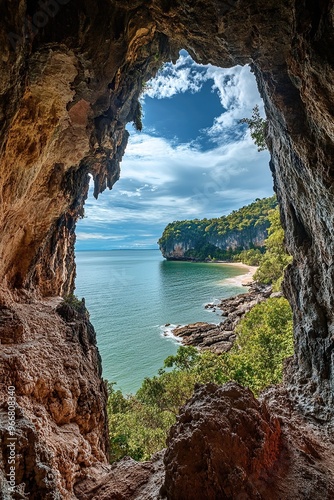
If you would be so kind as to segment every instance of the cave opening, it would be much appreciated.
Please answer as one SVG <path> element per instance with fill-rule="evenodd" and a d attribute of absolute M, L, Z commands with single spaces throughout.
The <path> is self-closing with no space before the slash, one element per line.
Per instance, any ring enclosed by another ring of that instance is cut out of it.
<path fill-rule="evenodd" d="M 76 295 L 84 297 L 97 333 L 97 339 L 103 363 L 103 375 L 106 379 L 119 382 L 117 386 L 125 392 L 136 392 L 145 377 L 156 375 L 166 357 L 175 353 L 178 345 L 170 334 L 167 338 L 164 324 L 185 324 L 200 321 L 219 321 L 204 309 L 204 303 L 218 300 L 219 292 L 225 296 L 243 291 L 242 287 L 219 289 L 213 275 L 208 271 L 208 286 L 202 298 L 183 297 L 173 297 L 173 279 L 166 262 L 164 268 L 157 242 L 168 224 L 176 220 L 209 219 L 218 218 L 262 198 L 273 196 L 268 151 L 258 152 L 245 126 L 240 123 L 241 119 L 252 114 L 253 107 L 258 105 L 263 115 L 263 104 L 257 88 L 255 78 L 248 66 L 237 66 L 227 69 L 197 63 L 182 49 L 176 62 L 165 63 L 156 75 L 145 84 L 140 98 L 143 110 L 142 131 L 137 131 L 133 125 L 127 126 L 130 133 L 129 142 L 122 161 L 120 178 L 110 191 L 103 192 L 96 201 L 93 196 L 94 183 L 92 178 L 88 200 L 85 205 L 85 217 L 78 222 L 76 233 Z M 135 264 L 139 255 L 143 256 L 142 266 L 147 266 L 146 277 L 139 273 Z M 150 269 L 148 256 L 153 259 L 152 269 L 159 264 L 158 277 Z M 168 287 L 172 290 L 166 293 L 159 287 Z M 152 284 L 145 280 L 151 273 Z M 145 254 L 139 250 L 152 250 Z M 128 301 L 131 306 L 123 308 Z"/>
<path fill-rule="evenodd" d="M 95 195 L 112 186 L 119 174 L 119 165 L 127 142 L 126 123 L 135 119 L 143 77 L 153 74 L 162 61 L 176 60 L 179 48 L 184 46 L 198 63 L 209 62 L 219 67 L 252 64 L 268 120 L 267 136 L 271 167 L 288 249 L 294 259 L 287 271 L 283 286 L 294 313 L 295 354 L 286 367 L 284 384 L 265 393 L 259 405 L 245 390 L 228 385 L 223 394 L 214 394 L 213 387 L 198 391 L 182 417 L 169 442 L 164 464 L 160 463 L 162 491 L 175 500 L 194 490 L 201 498 L 239 494 L 267 498 L 333 498 L 334 490 L 332 457 L 333 389 L 334 274 L 333 201 L 333 35 L 333 3 L 328 0 L 295 2 L 233 0 L 200 2 L 160 1 L 148 2 L 69 0 L 35 3 L 14 0 L 1 5 L 1 91 L 0 100 L 1 134 L 1 219 L 2 235 L 0 243 L 1 297 L 1 350 L 2 390 L 1 410 L 6 410 L 6 386 L 15 386 L 18 407 L 17 482 L 36 498 L 94 497 L 97 489 L 104 489 L 103 480 L 111 482 L 107 463 L 106 394 L 98 369 L 99 358 L 86 316 L 81 323 L 72 311 L 56 310 L 61 299 L 74 291 L 74 228 L 87 193 L 89 172 L 95 178 Z M 120 486 L 125 495 L 140 490 L 147 477 L 147 467 L 135 486 L 124 483 L 124 468 L 110 487 Z M 234 450 L 228 435 L 218 450 L 216 429 L 228 429 L 241 440 L 242 451 L 231 458 Z M 31 22 L 43 4 L 59 6 L 56 16 L 42 17 L 32 30 Z M 234 425 L 241 413 L 247 416 L 250 407 L 252 412 L 246 432 Z M 214 402 L 223 398 L 230 413 L 219 420 Z M 196 421 L 199 407 L 207 408 L 200 433 Z M 192 456 L 186 459 L 178 436 L 182 436 Z M 1 441 L 1 463 L 6 464 L 6 441 Z M 211 434 L 201 448 L 196 448 L 207 428 Z M 210 451 L 211 462 L 203 465 L 204 449 Z M 0 481 L 7 488 L 6 470 L 1 470 Z M 197 470 L 213 470 L 212 476 L 202 477 Z M 223 449 L 228 452 L 227 459 L 218 453 Z M 145 489 L 142 498 L 149 498 Z"/>

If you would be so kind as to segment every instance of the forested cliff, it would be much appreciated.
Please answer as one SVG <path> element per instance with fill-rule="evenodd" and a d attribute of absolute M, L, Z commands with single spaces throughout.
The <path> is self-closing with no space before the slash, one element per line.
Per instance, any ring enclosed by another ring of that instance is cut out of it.
<path fill-rule="evenodd" d="M 254 202 L 237 210 L 226 216 L 210 219 L 177 221 L 167 225 L 158 243 L 163 256 L 169 260 L 181 260 L 230 259 L 241 251 L 253 248 L 263 249 L 264 241 L 267 237 L 267 230 L 269 226 L 268 213 L 277 206 L 276 196 L 268 198 L 258 199 Z"/>

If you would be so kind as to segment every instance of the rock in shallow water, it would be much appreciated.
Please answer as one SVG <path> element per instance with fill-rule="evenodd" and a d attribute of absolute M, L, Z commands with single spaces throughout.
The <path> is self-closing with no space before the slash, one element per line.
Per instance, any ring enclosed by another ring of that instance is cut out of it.
<path fill-rule="evenodd" d="M 172 330 L 173 335 L 182 338 L 182 344 L 195 346 L 202 350 L 209 350 L 217 354 L 230 351 L 237 336 L 234 333 L 236 327 L 245 314 L 255 305 L 263 301 L 271 295 L 271 286 L 262 287 L 253 284 L 250 292 L 242 294 L 226 299 L 222 299 L 219 304 L 207 304 L 205 308 L 216 310 L 216 308 L 220 309 L 225 317 L 224 321 L 217 325 L 211 323 L 199 322 L 176 328 Z"/>

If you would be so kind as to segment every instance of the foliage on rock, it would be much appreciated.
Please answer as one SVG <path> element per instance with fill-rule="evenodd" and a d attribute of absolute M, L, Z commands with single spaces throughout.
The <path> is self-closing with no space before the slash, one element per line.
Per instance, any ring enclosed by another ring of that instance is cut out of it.
<path fill-rule="evenodd" d="M 133 123 L 135 129 L 140 132 L 141 130 L 142 132 L 143 125 L 142 121 L 143 115 L 142 105 L 140 101 L 141 100 L 138 100 Z"/>
<path fill-rule="evenodd" d="M 263 257 L 263 249 L 254 249 L 244 250 L 239 253 L 235 255 L 234 254 L 233 260 L 237 262 L 241 262 L 247 265 L 254 266 L 259 266 L 261 261 Z"/>
<path fill-rule="evenodd" d="M 199 353 L 194 347 L 180 347 L 176 355 L 168 357 L 158 375 L 151 378 L 146 378 L 136 395 L 125 396 L 110 383 L 109 392 L 108 408 L 111 451 L 111 461 L 116 461 L 124 456 L 129 455 L 137 460 L 147 460 L 155 452 L 165 447 L 166 436 L 169 428 L 175 422 L 179 409 L 192 395 L 195 385 L 210 382 L 222 384 L 232 380 L 249 387 L 256 395 L 269 385 L 279 383 L 282 378 L 283 359 L 293 354 L 292 316 L 290 306 L 284 298 L 272 298 L 254 307 L 239 324 L 237 341 L 229 353 L 218 355 L 208 352 Z"/>
<path fill-rule="evenodd" d="M 279 290 L 282 282 L 284 271 L 288 264 L 292 262 L 292 257 L 287 254 L 284 242 L 284 231 L 281 225 L 278 207 L 270 213 L 268 217 L 270 222 L 270 226 L 268 230 L 268 237 L 265 243 L 266 251 L 260 262 L 259 268 L 255 274 L 253 279 L 265 284 L 272 284 L 274 290 Z"/>
<path fill-rule="evenodd" d="M 226 216 L 210 219 L 176 221 L 167 225 L 158 243 L 163 253 L 173 248 L 178 244 L 185 245 L 187 249 L 184 254 L 185 258 L 196 260 L 214 259 L 231 260 L 234 255 L 238 254 L 244 249 L 248 249 L 252 247 L 260 232 L 266 235 L 266 230 L 269 226 L 268 213 L 277 206 L 276 196 L 268 198 L 258 199 L 254 202 L 237 210 Z M 240 246 L 236 246 L 238 241 Z"/>
<path fill-rule="evenodd" d="M 257 147 L 259 152 L 266 150 L 267 146 L 265 140 L 265 134 L 266 120 L 261 117 L 258 105 L 253 108 L 251 118 L 244 118 L 240 120 L 240 123 L 244 123 L 248 125 L 252 139 Z"/>

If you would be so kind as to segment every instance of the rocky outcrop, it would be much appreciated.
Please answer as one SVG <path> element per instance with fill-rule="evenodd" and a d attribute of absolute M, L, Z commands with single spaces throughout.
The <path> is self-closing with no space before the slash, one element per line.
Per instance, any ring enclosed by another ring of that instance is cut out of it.
<path fill-rule="evenodd" d="M 15 458 L 15 483 L 17 487 L 21 486 L 30 499 L 73 498 L 73 486 L 93 464 L 107 464 L 108 450 L 108 438 L 106 410 L 106 389 L 100 377 L 101 373 L 100 359 L 96 346 L 95 333 L 83 304 L 78 304 L 77 310 L 59 298 L 47 299 L 41 302 L 27 295 L 25 303 L 19 303 L 7 294 L 7 300 L 0 305 L 0 331 L 1 335 L 0 366 L 1 379 L 0 420 L 1 433 L 0 460 L 3 475 L 0 479 L 1 492 L 9 492 L 10 454 L 9 445 L 14 444 L 13 451 Z M 9 410 L 14 413 L 9 420 Z"/>
<path fill-rule="evenodd" d="M 211 384 L 199 387 L 195 392 L 192 399 L 183 407 L 176 423 L 172 428 L 167 441 L 167 450 L 164 458 L 166 475 L 162 492 L 168 499 L 179 500 L 191 500 L 195 498 L 212 499 L 264 499 L 281 500 L 314 498 L 316 500 L 331 499 L 334 493 L 332 443 L 326 428 L 320 428 L 300 414 L 284 392 L 277 389 L 268 392 L 260 402 L 255 399 L 251 392 L 235 383 L 229 383 L 221 387 Z"/>
<path fill-rule="evenodd" d="M 221 315 L 224 316 L 224 320 L 218 324 L 200 322 L 179 327 L 172 330 L 173 335 L 182 339 L 182 344 L 195 346 L 202 350 L 209 350 L 217 354 L 227 352 L 231 349 L 236 338 L 235 328 L 247 312 L 254 306 L 272 295 L 272 290 L 270 286 L 259 286 L 254 284 L 248 293 L 240 294 L 231 298 L 223 299 L 217 304 L 207 304 L 206 308 L 211 309 L 215 312 L 221 309 Z"/>
<path fill-rule="evenodd" d="M 208 499 L 229 498 L 264 498 L 260 477 L 268 475 L 279 455 L 281 444 L 281 429 L 278 419 L 270 415 L 265 405 L 261 405 L 254 397 L 251 392 L 234 383 L 229 383 L 222 387 L 209 384 L 197 390 L 192 399 L 182 410 L 176 424 L 172 427 L 168 440 L 168 447 L 165 457 L 166 474 L 164 489 L 168 497 L 177 500 L 191 499 L 190 491 L 195 491 L 198 498 Z"/>
<path fill-rule="evenodd" d="M 189 255 L 190 251 L 202 248 L 204 245 L 208 245 L 213 248 L 210 250 L 211 254 L 216 250 L 229 251 L 237 251 L 246 250 L 252 248 L 263 248 L 267 237 L 267 230 L 263 227 L 259 227 L 253 230 L 231 231 L 223 237 L 210 237 L 200 242 L 197 240 L 180 241 L 180 239 L 170 240 L 166 246 L 160 246 L 163 257 L 169 260 L 199 260 Z"/>
<path fill-rule="evenodd" d="M 224 352 L 228 352 L 232 347 L 236 336 L 232 330 L 230 331 L 225 330 L 223 322 L 217 325 L 203 322 L 198 322 L 196 323 L 190 324 L 172 329 L 173 336 L 174 335 L 182 340 L 182 344 L 186 346 L 195 346 L 202 350 L 209 350 L 217 354 L 220 354 Z"/>
<path fill-rule="evenodd" d="M 215 258 L 226 260 L 243 250 L 254 248 L 264 248 L 265 241 L 268 235 L 267 230 L 270 224 L 268 216 L 271 210 L 277 207 L 276 196 L 269 198 L 258 199 L 254 202 L 235 211 L 226 216 L 218 218 L 197 220 L 199 219 L 177 221 L 168 224 L 158 242 L 160 250 L 165 258 L 169 260 L 203 260 Z"/>
<path fill-rule="evenodd" d="M 162 61 L 176 57 L 178 49 L 185 47 L 197 61 L 227 67 L 237 64 L 252 64 L 268 117 L 267 141 L 271 156 L 271 166 L 289 253 L 295 258 L 285 277 L 284 291 L 293 307 L 295 328 L 295 353 L 285 379 L 287 393 L 281 407 L 292 415 L 297 405 L 301 413 L 291 425 L 285 415 L 281 439 L 285 446 L 277 449 L 279 408 L 273 406 L 271 418 L 248 394 L 238 389 L 225 397 L 219 390 L 198 391 L 192 404 L 201 411 L 187 410 L 189 422 L 181 416 L 179 440 L 195 445 L 196 427 L 190 422 L 205 419 L 204 406 L 209 405 L 207 423 L 210 434 L 202 442 L 205 462 L 217 491 L 231 487 L 217 476 L 218 450 L 208 444 L 220 439 L 222 422 L 235 432 L 237 445 L 245 451 L 246 463 L 237 461 L 233 448 L 224 449 L 239 469 L 244 481 L 229 471 L 244 490 L 244 498 L 256 491 L 265 498 L 305 498 L 333 498 L 332 447 L 326 434 L 333 419 L 334 248 L 333 169 L 334 150 L 333 89 L 333 3 L 328 0 L 291 1 L 257 0 L 197 1 L 59 0 L 40 2 L 16 0 L 1 3 L 0 48 L 0 207 L 0 253 L 2 332 L 5 344 L 1 344 L 1 399 L 7 398 L 6 385 L 14 383 L 17 390 L 18 468 L 16 476 L 32 490 L 30 498 L 72 498 L 74 481 L 79 481 L 82 470 L 106 459 L 105 390 L 98 372 L 98 357 L 89 328 L 63 318 L 42 298 L 72 293 L 75 273 L 74 258 L 75 222 L 82 214 L 90 173 L 94 178 L 96 196 L 119 177 L 119 163 L 127 142 L 126 122 L 135 119 L 138 112 L 137 98 L 144 82 L 154 73 Z M 194 467 L 177 468 L 183 457 L 173 435 L 166 465 L 171 462 L 166 481 L 166 492 L 177 492 L 178 473 L 191 485 L 190 496 L 198 477 L 202 478 L 205 492 L 209 481 Z M 223 399 L 231 411 L 213 425 L 219 399 Z M 257 427 L 251 437 L 239 419 L 250 423 L 248 405 Z M 6 460 L 6 452 L 1 444 L 2 461 Z M 277 389 L 270 401 L 280 396 Z M 221 461 L 228 464 L 228 456 Z"/>

